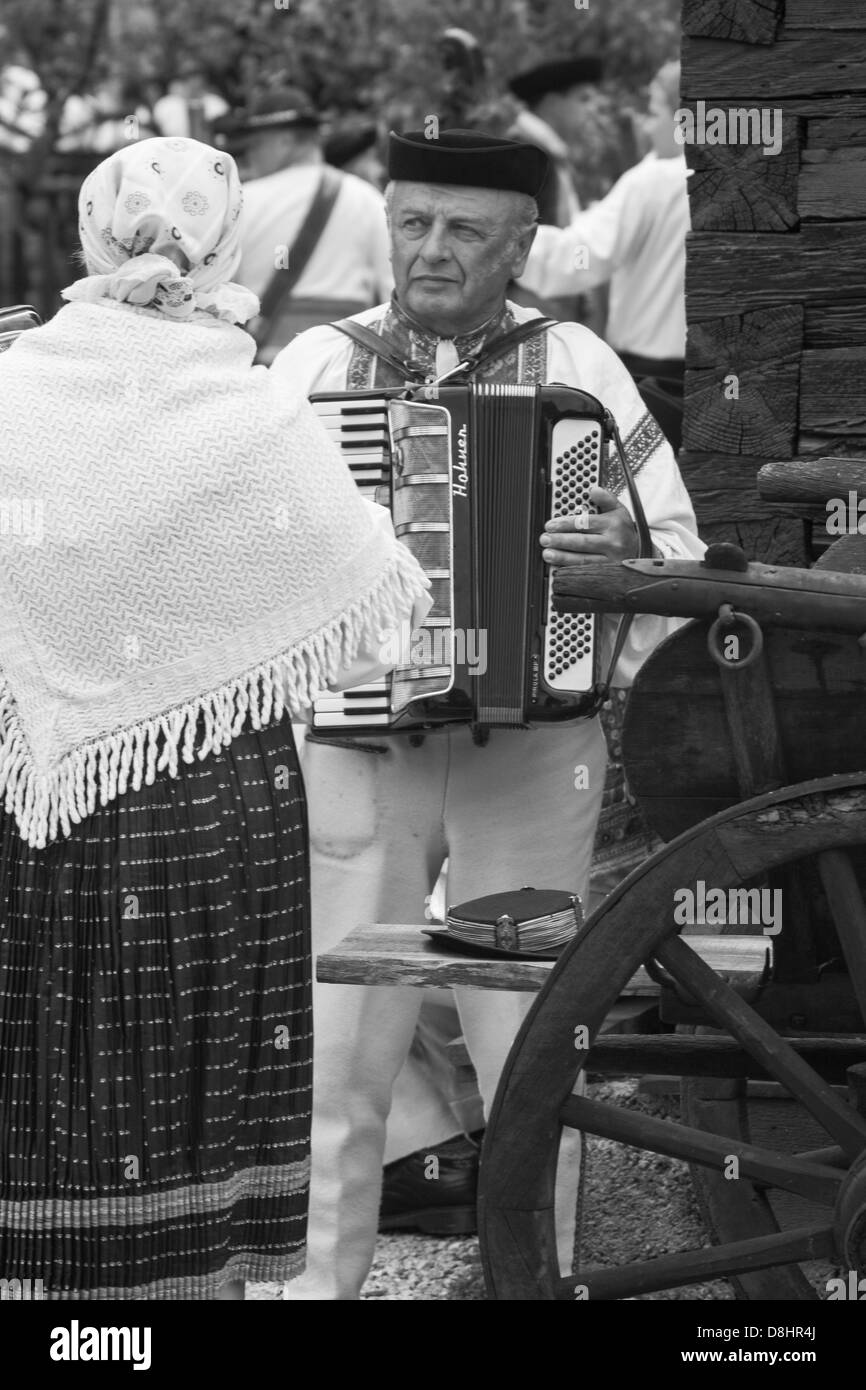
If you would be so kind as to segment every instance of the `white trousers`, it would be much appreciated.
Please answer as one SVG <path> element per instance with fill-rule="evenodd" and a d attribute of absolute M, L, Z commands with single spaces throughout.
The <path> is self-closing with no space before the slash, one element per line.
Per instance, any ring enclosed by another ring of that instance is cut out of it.
<path fill-rule="evenodd" d="M 604 784 L 607 747 L 597 721 L 537 730 L 493 730 L 488 745 L 478 748 L 465 727 L 440 730 L 414 749 L 405 737 L 382 740 L 385 753 L 307 744 L 303 764 L 309 805 L 314 953 L 328 950 L 360 922 L 424 923 L 424 907 L 445 858 L 449 857 L 448 903 L 526 885 L 586 893 L 594 835 Z M 310 1208 L 306 1274 L 286 1287 L 287 1299 L 344 1300 L 357 1299 L 371 1263 L 376 1240 L 386 1126 L 393 1086 L 411 1045 L 423 994 L 419 988 L 314 985 L 314 1092 Z M 533 995 L 501 991 L 457 989 L 455 993 L 465 1041 L 473 1061 L 487 1114 L 513 1039 Z M 562 1146 L 559 1169 L 563 1176 L 561 1261 L 573 1233 L 573 1200 L 580 1146 Z"/>

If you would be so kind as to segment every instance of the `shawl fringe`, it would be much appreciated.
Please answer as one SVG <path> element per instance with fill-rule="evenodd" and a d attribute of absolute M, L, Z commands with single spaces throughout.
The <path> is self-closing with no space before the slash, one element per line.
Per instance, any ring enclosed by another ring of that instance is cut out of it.
<path fill-rule="evenodd" d="M 176 778 L 180 760 L 188 764 L 228 747 L 248 721 L 257 730 L 279 720 L 287 710 L 298 717 L 324 689 L 336 685 L 339 672 L 355 661 L 363 642 L 379 632 L 383 642 L 427 588 L 407 550 L 397 544 L 394 556 L 373 587 L 336 620 L 265 662 L 260 663 L 205 694 L 73 749 L 48 774 L 37 774 L 15 702 L 5 680 L 0 679 L 0 792 L 7 814 L 13 814 L 22 837 L 31 847 L 39 849 L 89 816 L 129 790 L 152 784 L 160 771 Z"/>

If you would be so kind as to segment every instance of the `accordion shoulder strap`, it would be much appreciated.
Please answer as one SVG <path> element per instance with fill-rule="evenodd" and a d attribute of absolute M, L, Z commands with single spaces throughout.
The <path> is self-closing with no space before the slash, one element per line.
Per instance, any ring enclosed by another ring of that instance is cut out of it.
<path fill-rule="evenodd" d="M 350 319 L 335 321 L 331 326 L 338 330 L 385 362 L 400 373 L 406 381 L 419 380 L 421 375 L 418 367 L 400 358 L 398 346 L 389 336 L 375 332 Z M 496 360 L 509 350 L 555 325 L 557 321 L 551 318 L 539 317 L 523 323 L 487 343 L 476 357 L 467 360 L 468 370 L 475 370 L 480 366 Z"/>
<path fill-rule="evenodd" d="M 558 320 L 546 317 L 538 317 L 523 323 L 487 343 L 472 364 L 473 369 L 496 360 L 514 347 L 556 325 Z"/>
<path fill-rule="evenodd" d="M 331 326 L 347 336 L 353 341 L 384 361 L 398 372 L 406 381 L 419 377 L 419 370 L 399 357 L 399 350 L 396 343 L 386 335 L 380 334 L 365 327 L 349 318 L 333 322 Z"/>

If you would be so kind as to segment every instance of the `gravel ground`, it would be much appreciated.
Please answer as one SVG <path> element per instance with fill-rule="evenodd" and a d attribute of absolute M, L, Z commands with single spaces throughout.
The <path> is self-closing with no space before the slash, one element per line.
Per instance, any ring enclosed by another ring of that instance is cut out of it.
<path fill-rule="evenodd" d="M 614 1265 L 705 1245 L 710 1242 L 694 1197 L 687 1166 L 678 1161 L 632 1149 L 606 1140 L 590 1138 L 587 1145 L 588 1153 L 583 1241 L 584 1260 L 589 1264 Z M 473 1238 L 433 1238 L 407 1234 L 379 1236 L 374 1264 L 361 1298 L 389 1301 L 477 1301 L 486 1299 L 477 1240 Z M 589 1086 L 586 1094 L 657 1115 L 678 1117 L 677 1099 L 638 1094 L 636 1081 L 619 1081 Z M 725 1280 L 645 1296 L 647 1300 L 732 1300 L 735 1292 Z M 280 1286 L 260 1284 L 247 1286 L 247 1298 L 270 1299 L 280 1298 Z"/>

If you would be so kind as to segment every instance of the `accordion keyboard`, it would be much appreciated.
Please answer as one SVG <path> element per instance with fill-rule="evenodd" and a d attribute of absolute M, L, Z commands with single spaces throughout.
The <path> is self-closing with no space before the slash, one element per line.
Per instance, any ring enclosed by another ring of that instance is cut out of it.
<path fill-rule="evenodd" d="M 378 488 L 386 481 L 385 470 L 389 462 L 388 403 L 385 397 L 378 399 L 368 399 L 358 403 L 338 401 L 312 403 L 321 423 L 339 450 L 363 496 L 375 501 Z"/>
<path fill-rule="evenodd" d="M 376 495 L 386 481 L 390 458 L 387 398 L 357 402 L 333 401 L 312 403 L 322 425 L 340 451 L 362 495 L 373 501 L 380 500 Z M 315 701 L 315 727 L 320 728 L 386 727 L 391 723 L 389 682 L 384 678 L 351 689 L 322 696 Z"/>

